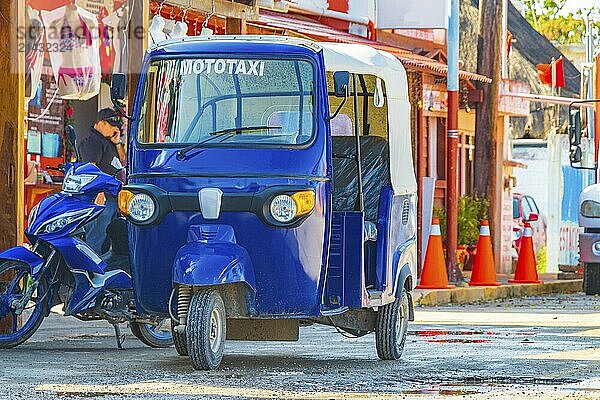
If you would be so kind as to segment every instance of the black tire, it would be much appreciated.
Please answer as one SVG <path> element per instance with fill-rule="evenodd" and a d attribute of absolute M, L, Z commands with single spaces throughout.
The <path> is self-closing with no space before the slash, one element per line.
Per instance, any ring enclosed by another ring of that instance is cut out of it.
<path fill-rule="evenodd" d="M 584 269 L 583 288 L 586 295 L 595 295 L 600 294 L 600 264 L 584 264 Z"/>
<path fill-rule="evenodd" d="M 172 318 L 171 323 L 171 330 L 176 351 L 181 356 L 188 356 L 187 342 L 186 333 L 179 333 L 175 331 L 176 323 Z"/>
<path fill-rule="evenodd" d="M 400 358 L 402 354 L 407 335 L 409 316 L 409 297 L 404 288 L 400 297 L 393 302 L 384 306 L 380 307 L 377 313 L 377 322 L 375 331 L 376 335 L 376 347 L 379 358 L 383 360 L 396 360 Z"/>
<path fill-rule="evenodd" d="M 7 349 L 15 347 L 27 341 L 38 329 L 42 323 L 48 311 L 48 305 L 50 296 L 46 295 L 49 289 L 47 279 L 41 278 L 38 288 L 36 297 L 40 300 L 34 307 L 31 315 L 16 332 L 5 334 L 0 334 L 0 349 Z M 24 282 L 25 276 L 28 276 L 29 266 L 20 262 L 10 261 L 5 262 L 0 262 L 0 276 L 14 269 L 16 275 L 17 273 L 26 274 L 19 282 L 19 289 Z M 8 293 L 4 292 L 9 289 L 9 285 L 0 285 L 0 301 L 2 301 L 2 296 Z"/>
<path fill-rule="evenodd" d="M 161 319 L 161 323 L 157 326 L 138 322 L 130 322 L 130 329 L 134 336 L 149 347 L 156 348 L 167 348 L 173 346 L 173 339 L 170 330 L 160 331 L 160 328 L 165 321 Z"/>
<path fill-rule="evenodd" d="M 213 370 L 218 368 L 222 360 L 225 343 L 226 333 L 226 314 L 223 301 L 219 293 L 214 290 L 200 290 L 194 294 L 191 300 L 188 312 L 188 317 L 186 330 L 187 348 L 194 369 L 201 370 Z"/>

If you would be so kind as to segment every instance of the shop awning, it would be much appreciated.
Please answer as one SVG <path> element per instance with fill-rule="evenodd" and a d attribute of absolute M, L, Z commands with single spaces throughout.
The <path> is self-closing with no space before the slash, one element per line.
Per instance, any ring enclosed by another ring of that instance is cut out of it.
<path fill-rule="evenodd" d="M 310 19 L 288 14 L 282 14 L 261 10 L 259 20 L 251 23 L 278 30 L 291 31 L 310 38 L 314 40 L 332 42 L 363 44 L 394 54 L 404 65 L 408 69 L 423 71 L 442 76 L 446 76 L 448 69 L 447 65 L 433 59 L 413 53 L 407 50 L 391 46 L 380 42 L 374 41 L 333 28 Z M 460 71 L 459 76 L 461 79 L 478 81 L 488 83 L 493 82 L 490 78 L 477 74 L 464 71 Z"/>

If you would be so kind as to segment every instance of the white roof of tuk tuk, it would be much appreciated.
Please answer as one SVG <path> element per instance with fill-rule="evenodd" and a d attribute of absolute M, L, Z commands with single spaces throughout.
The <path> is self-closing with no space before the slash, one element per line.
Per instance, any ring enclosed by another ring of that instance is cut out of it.
<path fill-rule="evenodd" d="M 317 43 L 322 47 L 327 71 L 347 71 L 351 73 L 375 75 L 384 81 L 387 98 L 390 153 L 390 172 L 393 189 L 396 194 L 406 194 L 415 193 L 417 189 L 417 184 L 414 171 L 410 121 L 410 103 L 408 97 L 408 83 L 405 69 L 399 60 L 389 53 L 365 45 L 355 44 L 329 43 Z"/>

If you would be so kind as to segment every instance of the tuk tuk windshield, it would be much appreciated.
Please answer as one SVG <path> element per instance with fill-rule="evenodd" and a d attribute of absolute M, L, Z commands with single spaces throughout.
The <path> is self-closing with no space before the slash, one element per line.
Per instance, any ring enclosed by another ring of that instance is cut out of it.
<path fill-rule="evenodd" d="M 149 68 L 138 134 L 138 141 L 145 144 L 182 146 L 197 143 L 208 146 L 262 145 L 271 146 L 290 146 L 306 144 L 312 139 L 314 128 L 314 68 L 310 62 L 295 59 L 209 58 L 171 59 L 153 62 Z M 217 136 L 216 132 L 231 130 L 236 128 L 243 128 L 229 135 Z"/>

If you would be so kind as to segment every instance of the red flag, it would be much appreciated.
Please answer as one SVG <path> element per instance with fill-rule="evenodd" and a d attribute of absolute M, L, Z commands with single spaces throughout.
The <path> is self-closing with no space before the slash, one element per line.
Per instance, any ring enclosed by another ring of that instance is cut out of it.
<path fill-rule="evenodd" d="M 553 81 L 552 76 L 553 74 L 552 69 L 552 64 L 537 64 L 536 67 L 538 74 L 540 80 L 542 84 L 552 85 Z M 553 62 L 555 67 L 555 87 L 564 87 L 565 83 L 564 81 L 563 60 L 561 56 L 559 59 Z"/>

